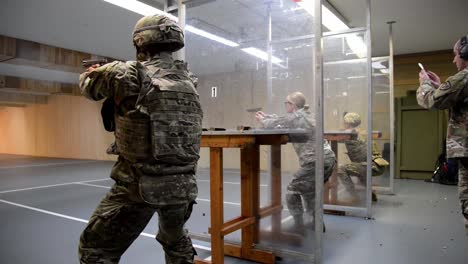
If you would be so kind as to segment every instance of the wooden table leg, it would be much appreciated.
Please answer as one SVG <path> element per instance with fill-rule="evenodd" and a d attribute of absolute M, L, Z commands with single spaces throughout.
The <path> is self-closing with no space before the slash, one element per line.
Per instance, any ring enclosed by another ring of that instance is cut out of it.
<path fill-rule="evenodd" d="M 254 243 L 258 242 L 259 234 L 259 207 L 260 203 L 259 186 L 259 176 L 260 172 L 259 167 L 259 145 L 252 145 L 241 149 L 241 213 L 242 217 L 257 217 L 255 224 L 242 228 L 242 254 L 249 252 L 252 248 Z"/>
<path fill-rule="evenodd" d="M 223 191 L 223 148 L 214 147 L 210 149 L 210 192 L 211 224 L 211 245 L 212 263 L 220 264 L 224 264 L 224 238 L 221 231 L 224 222 Z"/>
<path fill-rule="evenodd" d="M 281 199 L 282 199 L 282 186 L 281 171 L 281 145 L 272 145 L 271 148 L 271 206 L 280 206 L 282 203 Z M 272 214 L 272 230 L 273 234 L 281 232 L 281 219 L 282 215 L 280 210 L 279 212 Z"/>

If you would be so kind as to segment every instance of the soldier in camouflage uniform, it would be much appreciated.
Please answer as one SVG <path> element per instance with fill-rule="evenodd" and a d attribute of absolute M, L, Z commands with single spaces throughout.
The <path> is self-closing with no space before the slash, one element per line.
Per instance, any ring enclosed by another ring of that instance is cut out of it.
<path fill-rule="evenodd" d="M 456 158 L 459 162 L 459 196 L 463 214 L 465 218 L 465 228 L 468 233 L 468 36 L 465 36 L 456 42 L 453 48 L 454 56 L 453 63 L 457 66 L 458 73 L 448 78 L 445 82 L 441 83 L 440 79 L 434 72 L 422 70 L 419 74 L 420 86 L 417 91 L 417 100 L 419 105 L 427 109 L 448 109 L 449 113 L 449 118 L 446 143 L 447 153 L 447 158 Z"/>
<path fill-rule="evenodd" d="M 304 228 L 304 218 L 303 220 L 304 208 L 310 219 L 314 217 L 315 197 L 315 163 L 316 159 L 315 152 L 315 143 L 312 137 L 306 143 L 292 143 L 299 160 L 300 168 L 294 175 L 287 188 L 286 201 L 289 210 L 294 219 L 294 232 L 302 232 Z M 275 115 L 268 115 L 262 112 L 256 112 L 256 119 L 263 124 L 264 128 L 291 128 L 315 130 L 315 120 L 306 103 L 305 96 L 299 92 L 294 92 L 287 96 L 285 104 L 287 114 L 279 117 Z M 336 161 L 335 155 L 327 141 L 324 141 L 324 178 L 325 183 L 331 175 Z M 303 206 L 302 198 L 305 201 Z M 309 223 L 313 227 L 313 223 Z"/>
<path fill-rule="evenodd" d="M 92 100 L 111 98 L 114 104 L 115 131 L 116 147 L 113 153 L 120 155 L 112 170 L 111 178 L 116 182 L 106 196 L 96 208 L 80 238 L 79 249 L 80 263 L 118 263 L 122 255 L 143 230 L 154 214 L 159 213 L 159 229 L 156 239 L 164 248 L 166 262 L 171 264 L 194 263 L 195 250 L 184 226 L 190 215 L 198 192 L 195 177 L 195 171 L 199 155 L 201 132 L 202 112 L 196 87 L 196 81 L 187 69 L 186 63 L 172 59 L 172 52 L 179 50 L 184 46 L 183 32 L 177 24 L 164 15 L 146 16 L 137 22 L 133 34 L 133 41 L 137 51 L 138 61 L 114 62 L 102 66 L 94 65 L 80 76 L 80 86 L 83 95 Z"/>
<path fill-rule="evenodd" d="M 367 168 L 367 136 L 358 129 L 358 127 L 361 123 L 361 118 L 359 114 L 351 112 L 346 114 L 344 117 L 344 124 L 345 130 L 357 132 L 358 134 L 356 139 L 345 141 L 348 156 L 351 161 L 351 163 L 339 166 L 338 171 L 338 177 L 348 193 L 352 196 L 353 203 L 357 202 L 360 199 L 356 192 L 354 184 L 350 176 L 356 176 L 362 183 L 366 182 Z M 382 175 L 389 164 L 385 159 L 383 159 L 381 154 L 377 149 L 375 142 L 373 143 L 372 164 L 372 176 L 377 176 Z M 377 202 L 377 197 L 374 191 L 372 194 L 372 200 Z"/>

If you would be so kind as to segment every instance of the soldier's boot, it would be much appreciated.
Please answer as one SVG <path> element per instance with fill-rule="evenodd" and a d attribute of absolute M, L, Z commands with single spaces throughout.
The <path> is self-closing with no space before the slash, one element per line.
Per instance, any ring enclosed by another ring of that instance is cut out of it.
<path fill-rule="evenodd" d="M 462 213 L 464 217 L 464 221 L 465 231 L 468 236 L 468 200 L 465 200 L 461 202 L 462 212 Z"/>
<path fill-rule="evenodd" d="M 377 195 L 375 191 L 372 191 L 372 200 L 373 202 L 377 202 L 378 200 Z"/>
<path fill-rule="evenodd" d="M 360 198 L 355 189 L 354 183 L 353 182 L 350 176 L 349 176 L 345 173 L 340 173 L 339 171 L 338 176 L 341 182 L 347 193 L 351 196 L 349 199 L 338 201 L 338 204 L 343 205 L 352 205 L 357 204 L 360 202 Z"/>
<path fill-rule="evenodd" d="M 466 235 L 468 235 L 468 219 L 465 218 L 464 221 Z"/>
<path fill-rule="evenodd" d="M 309 230 L 315 231 L 315 219 L 314 215 L 315 215 L 313 211 L 311 210 L 310 210 L 306 212 L 306 218 L 305 228 Z M 326 232 L 326 229 L 324 221 L 323 224 L 323 232 Z"/>
<path fill-rule="evenodd" d="M 311 221 L 313 222 L 310 222 L 306 224 L 305 225 L 307 229 L 315 231 L 315 221 Z M 324 221 L 323 223 L 323 233 L 327 232 L 326 231 L 326 227 Z"/>
<path fill-rule="evenodd" d="M 468 219 L 468 200 L 465 200 L 461 202 L 462 208 L 462 214 L 464 215 L 465 219 Z"/>
<path fill-rule="evenodd" d="M 293 218 L 294 222 L 292 226 L 284 230 L 285 232 L 292 233 L 300 235 L 304 235 L 304 231 L 305 229 L 303 216 L 302 214 L 300 215 L 293 215 Z"/>

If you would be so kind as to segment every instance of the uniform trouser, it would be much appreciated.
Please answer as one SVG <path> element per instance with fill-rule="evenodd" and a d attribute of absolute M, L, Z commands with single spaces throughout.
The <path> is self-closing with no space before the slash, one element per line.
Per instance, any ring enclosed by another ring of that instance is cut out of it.
<path fill-rule="evenodd" d="M 144 202 L 140 197 L 137 184 L 126 186 L 119 184 L 115 184 L 96 208 L 87 226 L 81 235 L 79 246 L 79 256 L 81 264 L 111 264 L 118 263 L 122 255 L 143 230 L 156 211 L 159 216 L 159 231 L 156 237 L 157 241 L 161 244 L 164 250 L 165 254 L 166 263 L 175 264 L 179 264 L 194 263 L 194 257 L 195 251 L 184 225 L 190 216 L 192 211 L 193 201 L 186 204 L 155 206 Z M 156 263 L 162 263 L 155 259 Z"/>
<path fill-rule="evenodd" d="M 291 215 L 295 216 L 304 214 L 304 209 L 312 217 L 314 213 L 315 203 L 315 162 L 311 162 L 307 167 L 302 167 L 294 174 L 292 179 L 287 188 L 286 199 L 288 209 Z M 324 178 L 328 179 L 333 172 L 333 168 L 335 164 L 335 157 L 331 158 L 326 158 L 324 162 Z M 304 201 L 304 206 L 302 201 L 302 200 Z"/>
<path fill-rule="evenodd" d="M 354 184 L 350 176 L 356 176 L 361 183 L 366 183 L 367 167 L 366 163 L 351 163 L 345 164 L 340 166 L 338 170 L 338 177 L 341 181 L 347 192 L 354 196 L 358 195 L 356 193 Z M 386 167 L 378 166 L 374 161 L 372 164 L 372 176 L 378 176 L 384 173 Z"/>
<path fill-rule="evenodd" d="M 459 189 L 459 197 L 461 204 L 462 210 L 463 216 L 464 214 L 465 219 L 468 219 L 468 158 L 466 157 L 464 158 L 459 158 L 459 173 L 458 171 L 459 181 L 458 185 Z"/>

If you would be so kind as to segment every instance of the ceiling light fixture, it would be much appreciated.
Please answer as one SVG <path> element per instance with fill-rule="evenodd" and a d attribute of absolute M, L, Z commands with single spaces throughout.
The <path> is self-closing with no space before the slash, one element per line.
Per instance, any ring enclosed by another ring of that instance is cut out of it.
<path fill-rule="evenodd" d="M 179 18 L 171 14 L 170 14 L 151 6 L 135 0 L 104 0 L 104 1 L 139 14 L 146 16 L 157 14 L 163 14 L 167 16 L 177 22 Z M 206 31 L 199 29 L 189 25 L 185 25 L 185 30 L 190 32 L 201 36 L 218 42 L 228 46 L 235 47 L 239 46 L 239 44 L 221 37 L 215 35 Z"/>
<path fill-rule="evenodd" d="M 243 51 L 249 54 L 259 58 L 263 60 L 268 61 L 268 53 L 254 47 L 248 47 L 250 48 L 246 48 L 240 49 Z M 272 59 L 272 63 L 277 65 L 283 68 L 287 68 L 281 64 L 282 60 L 274 56 L 272 56 L 271 59 Z"/>
<path fill-rule="evenodd" d="M 151 6 L 135 0 L 102 0 L 104 1 L 115 5 L 120 7 L 145 16 L 153 15 L 158 14 L 164 14 L 168 16 L 178 22 L 178 18 L 161 10 L 158 9 Z"/>
<path fill-rule="evenodd" d="M 349 27 L 337 16 L 329 9 L 324 5 L 322 5 L 322 23 L 325 27 L 331 31 L 340 31 L 349 29 Z M 366 57 L 367 50 L 366 46 L 362 38 L 354 34 L 346 37 L 346 41 L 351 50 L 360 58 Z M 300 6 L 305 10 L 311 15 L 314 16 L 314 0 L 303 0 L 296 3 Z"/>
<path fill-rule="evenodd" d="M 212 40 L 216 41 L 225 45 L 233 47 L 237 47 L 240 45 L 237 43 L 224 38 L 218 36 L 208 32 L 194 27 L 189 25 L 185 25 L 185 30 L 203 37 L 208 38 Z"/>
<path fill-rule="evenodd" d="M 163 11 L 143 3 L 136 0 L 104 0 L 104 1 L 145 16 L 157 14 L 163 14 L 169 17 L 175 21 L 178 21 L 178 18 L 170 14 L 163 12 Z M 184 30 L 195 34 L 215 41 L 222 44 L 232 47 L 237 47 L 240 45 L 235 42 L 213 34 L 203 30 L 194 27 L 190 25 L 186 25 Z M 268 60 L 268 54 L 262 50 L 252 47 L 241 49 L 246 53 L 259 58 L 266 61 Z M 282 60 L 272 55 L 272 63 L 273 63 L 283 68 L 286 66 L 281 65 Z"/>

